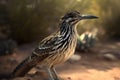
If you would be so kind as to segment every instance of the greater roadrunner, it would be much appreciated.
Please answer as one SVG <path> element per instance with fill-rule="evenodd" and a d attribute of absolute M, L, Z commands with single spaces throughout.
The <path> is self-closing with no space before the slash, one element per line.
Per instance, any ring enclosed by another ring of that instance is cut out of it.
<path fill-rule="evenodd" d="M 55 68 L 53 67 L 57 64 L 64 62 L 70 58 L 74 53 L 77 41 L 77 33 L 76 26 L 78 25 L 76 25 L 80 20 L 87 19 L 92 19 L 97 18 L 96 16 L 88 15 L 80 15 L 80 13 L 76 11 L 71 11 L 73 12 L 70 12 L 66 14 L 61 19 L 59 26 L 60 29 L 59 30 L 56 34 L 53 34 L 44 39 L 40 42 L 39 46 L 35 48 L 31 55 L 19 64 L 13 72 L 13 77 L 22 76 L 24 76 L 30 69 L 34 67 L 38 64 L 40 64 L 46 68 L 46 70 L 48 73 L 50 77 L 50 80 L 59 80 L 59 76 L 58 78 Z"/>

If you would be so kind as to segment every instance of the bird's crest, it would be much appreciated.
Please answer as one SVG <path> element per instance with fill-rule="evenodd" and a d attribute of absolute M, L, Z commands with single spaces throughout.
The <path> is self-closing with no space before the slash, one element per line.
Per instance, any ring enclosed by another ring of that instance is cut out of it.
<path fill-rule="evenodd" d="M 62 20 L 66 19 L 72 17 L 70 18 L 77 17 L 75 16 L 81 14 L 77 11 L 69 11 L 71 12 L 67 12 L 65 15 L 65 16 L 62 17 Z"/>

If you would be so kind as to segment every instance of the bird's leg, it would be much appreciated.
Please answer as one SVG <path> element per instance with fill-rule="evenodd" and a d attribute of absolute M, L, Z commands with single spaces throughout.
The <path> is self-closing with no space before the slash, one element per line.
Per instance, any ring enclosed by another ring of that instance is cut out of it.
<path fill-rule="evenodd" d="M 50 79 L 51 80 L 55 80 L 53 76 L 50 68 L 48 66 L 47 69 L 46 69 L 49 75 Z"/>
<path fill-rule="evenodd" d="M 55 80 L 60 80 L 56 71 L 54 67 L 52 65 L 51 70 Z"/>

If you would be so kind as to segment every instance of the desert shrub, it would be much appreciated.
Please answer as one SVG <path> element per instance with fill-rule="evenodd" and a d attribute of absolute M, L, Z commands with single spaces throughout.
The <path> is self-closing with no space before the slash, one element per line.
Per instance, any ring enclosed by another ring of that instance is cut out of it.
<path fill-rule="evenodd" d="M 118 0 L 96 0 L 5 0 L 7 1 L 7 5 L 6 6 L 9 18 L 10 32 L 11 32 L 10 37 L 20 43 L 31 42 L 42 39 L 44 37 L 51 33 L 58 28 L 57 25 L 58 27 L 59 18 L 67 12 L 72 10 L 76 10 L 80 11 L 81 14 L 93 14 L 97 16 L 99 16 L 99 18 L 98 20 L 84 21 L 82 22 L 81 20 L 81 24 L 78 25 L 78 30 L 79 34 L 83 33 L 84 31 L 89 30 L 94 28 L 98 28 L 100 31 L 101 29 L 100 36 L 102 31 L 102 36 L 105 35 L 109 36 L 107 37 L 113 37 L 111 38 L 118 37 L 119 39 L 120 35 L 119 28 L 120 28 L 118 25 L 120 24 L 119 21 L 120 20 L 119 15 L 120 11 L 119 4 L 120 1 Z"/>

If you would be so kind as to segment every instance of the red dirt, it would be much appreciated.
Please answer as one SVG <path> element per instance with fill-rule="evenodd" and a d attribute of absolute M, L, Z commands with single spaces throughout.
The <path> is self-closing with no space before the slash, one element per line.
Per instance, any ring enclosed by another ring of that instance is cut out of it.
<path fill-rule="evenodd" d="M 91 52 L 83 53 L 79 52 L 75 52 L 81 56 L 81 59 L 77 61 L 70 60 L 64 63 L 57 66 L 57 71 L 60 77 L 66 80 L 120 80 L 120 66 L 119 59 L 111 61 L 109 61 L 100 56 L 100 55 L 104 54 L 102 52 L 106 50 L 111 51 L 116 51 L 120 52 L 120 42 L 111 42 L 107 43 L 106 42 L 102 43 L 99 43 L 93 48 Z M 4 56 L 0 56 L 0 77 L 1 79 L 3 80 L 7 80 L 6 75 L 10 74 L 17 65 L 32 52 L 34 45 L 30 45 L 32 44 L 28 45 L 25 45 L 18 48 L 17 52 L 11 55 Z M 11 80 L 48 80 L 48 75 L 44 72 L 46 71 L 36 68 L 35 68 L 31 70 L 29 74 L 28 73 L 25 77 L 15 78 Z M 36 73 L 33 72 L 37 71 L 36 72 Z M 1 77 L 5 77 L 3 78 L 1 78 Z"/>

